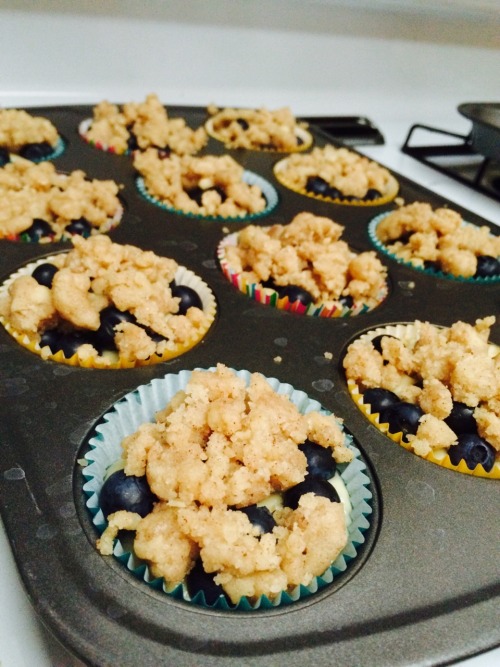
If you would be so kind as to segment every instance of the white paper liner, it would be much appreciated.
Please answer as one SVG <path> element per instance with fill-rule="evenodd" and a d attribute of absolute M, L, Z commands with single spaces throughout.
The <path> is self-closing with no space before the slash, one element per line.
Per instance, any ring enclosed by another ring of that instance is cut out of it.
<path fill-rule="evenodd" d="M 169 374 L 137 388 L 114 405 L 96 428 L 96 435 L 89 440 L 90 449 L 85 456 L 87 464 L 81 471 L 85 479 L 83 490 L 88 497 L 87 506 L 93 518 L 93 522 L 100 533 L 104 530 L 106 523 L 99 505 L 98 497 L 108 467 L 117 461 L 122 455 L 121 443 L 124 437 L 135 432 L 142 423 L 154 421 L 154 414 L 165 407 L 177 392 L 185 387 L 191 376 L 191 371 L 184 370 L 177 374 Z M 346 442 L 356 457 L 349 463 L 338 465 L 337 469 L 346 488 L 351 502 L 350 522 L 348 526 L 348 541 L 346 547 L 328 569 L 308 586 L 298 586 L 290 592 L 283 592 L 272 600 L 264 596 L 253 602 L 243 597 L 236 607 L 230 605 L 221 597 L 212 608 L 250 610 L 272 608 L 288 604 L 308 596 L 332 582 L 334 578 L 347 569 L 349 562 L 357 556 L 359 547 L 365 542 L 364 534 L 370 525 L 369 516 L 372 511 L 370 504 L 372 496 L 366 465 L 361 458 L 360 452 L 352 443 L 352 437 L 346 434 Z M 173 597 L 204 606 L 208 606 L 200 593 L 191 598 L 184 584 L 176 586 L 173 590 L 167 588 L 163 579 L 153 579 L 146 564 L 142 562 L 117 539 L 114 548 L 114 556 L 120 559 L 130 571 L 147 583 L 161 589 Z M 273 390 L 289 398 L 303 415 L 314 410 L 329 414 L 318 402 L 308 397 L 304 392 L 294 389 L 291 385 L 282 383 L 277 378 L 266 378 Z M 248 370 L 233 371 L 248 384 L 251 376 Z"/>
<path fill-rule="evenodd" d="M 376 248 L 386 256 L 403 265 L 411 268 L 421 273 L 440 278 L 461 282 L 479 284 L 492 284 L 500 282 L 500 275 L 489 277 L 470 277 L 458 276 L 439 270 L 433 270 L 418 265 L 404 259 L 393 253 L 377 236 L 377 228 L 381 221 L 389 215 L 393 211 L 389 211 L 378 215 L 371 220 L 368 226 L 368 232 L 370 240 Z M 467 225 L 476 226 L 466 221 L 462 221 L 462 225 Z"/>
<path fill-rule="evenodd" d="M 321 201 L 350 206 L 359 206 L 363 207 L 378 206 L 385 204 L 393 200 L 397 195 L 399 188 L 399 182 L 391 175 L 385 192 L 383 192 L 381 197 L 370 201 L 361 199 L 352 201 L 346 198 L 333 198 L 313 193 L 308 191 L 304 188 L 297 187 L 294 182 L 289 179 L 286 173 L 288 162 L 290 158 L 286 157 L 275 164 L 273 169 L 276 179 L 284 186 L 293 191 L 311 198 Z"/>
<path fill-rule="evenodd" d="M 495 462 L 490 472 L 485 471 L 480 463 L 472 471 L 462 459 L 456 467 L 451 461 L 445 448 L 437 448 L 420 458 L 436 464 L 447 469 L 472 476 L 493 479 L 500 479 L 500 460 Z M 357 383 L 350 378 L 347 382 L 349 392 L 356 405 L 376 428 L 405 449 L 413 454 L 418 456 L 412 449 L 410 444 L 404 440 L 402 432 L 392 433 L 389 429 L 389 423 L 380 422 L 380 416 L 378 412 L 372 412 L 370 404 L 364 403 L 362 394 Z M 384 335 L 398 338 L 406 344 L 413 344 L 419 338 L 418 327 L 415 323 L 400 324 L 382 326 L 364 333 L 358 339 L 370 341 L 379 336 Z M 488 348 L 491 358 L 499 353 L 499 347 L 491 343 Z"/>
<path fill-rule="evenodd" d="M 293 153 L 306 151 L 311 147 L 313 140 L 311 133 L 301 126 L 297 125 L 295 128 L 295 134 L 296 138 L 300 138 L 303 142 L 292 149 L 279 149 L 258 147 L 248 148 L 244 148 L 244 150 L 252 150 L 270 153 Z M 208 134 L 213 138 L 227 145 L 228 143 L 224 137 L 215 127 L 216 120 L 219 114 L 216 114 L 208 119 L 205 124 L 205 128 Z M 230 145 L 231 148 L 238 149 L 239 147 Z"/>
<path fill-rule="evenodd" d="M 119 155 L 127 155 L 131 152 L 128 148 L 124 151 L 119 151 L 114 147 L 109 145 L 102 142 L 92 140 L 88 138 L 88 133 L 93 122 L 93 118 L 86 118 L 79 123 L 78 128 L 78 132 L 81 138 L 87 143 L 97 149 L 107 152 Z"/>
<path fill-rule="evenodd" d="M 370 305 L 360 300 L 354 301 L 352 306 L 329 307 L 325 304 L 316 304 L 312 303 L 306 306 L 298 300 L 290 302 L 288 297 L 280 298 L 278 293 L 271 288 L 266 288 L 258 283 L 247 282 L 241 273 L 233 270 L 226 258 L 226 247 L 236 247 L 238 243 L 239 232 L 235 232 L 224 237 L 217 248 L 217 257 L 222 270 L 226 278 L 240 291 L 259 303 L 282 310 L 314 317 L 331 318 L 354 316 L 369 312 L 380 305 L 387 298 L 389 289 L 387 279 L 377 295 L 376 304 Z"/>
<path fill-rule="evenodd" d="M 174 277 L 177 284 L 189 287 L 196 291 L 200 298 L 208 321 L 205 329 L 198 332 L 190 339 L 175 345 L 165 351 L 161 356 L 157 355 L 145 360 L 121 360 L 116 353 L 110 353 L 102 357 L 93 357 L 80 359 L 76 353 L 71 357 L 65 357 L 62 350 L 53 355 L 47 345 L 42 349 L 34 337 L 22 332 L 17 331 L 4 316 L 0 314 L 0 322 L 6 330 L 19 344 L 43 358 L 68 365 L 92 368 L 117 369 L 156 364 L 177 357 L 194 347 L 206 334 L 213 323 L 216 312 L 216 302 L 214 294 L 205 282 L 193 272 L 185 267 L 179 265 Z M 36 267 L 44 263 L 51 263 L 58 255 L 54 254 L 31 262 L 11 274 L 0 286 L 0 301 L 6 295 L 10 285 L 20 276 L 31 275 Z"/>
<path fill-rule="evenodd" d="M 244 214 L 237 216 L 230 216 L 226 217 L 209 215 L 202 215 L 184 211 L 176 208 L 160 200 L 148 192 L 146 185 L 142 176 L 136 177 L 136 184 L 137 188 L 143 197 L 151 203 L 172 213 L 199 220 L 223 221 L 228 222 L 239 222 L 247 220 L 254 220 L 259 219 L 271 213 L 277 205 L 279 200 L 277 191 L 268 181 L 256 173 L 244 169 L 242 180 L 249 185 L 255 185 L 259 187 L 266 201 L 266 205 L 264 209 L 256 213 Z"/>

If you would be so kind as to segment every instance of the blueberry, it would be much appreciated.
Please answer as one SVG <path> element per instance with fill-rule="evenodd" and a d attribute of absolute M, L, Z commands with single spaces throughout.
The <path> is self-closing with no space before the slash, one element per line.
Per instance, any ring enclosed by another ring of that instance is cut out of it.
<path fill-rule="evenodd" d="M 374 337 L 371 341 L 371 342 L 376 351 L 377 351 L 382 354 L 382 339 L 387 337 L 391 338 L 395 338 L 392 336 L 388 336 L 384 334 Z"/>
<path fill-rule="evenodd" d="M 203 305 L 200 297 L 195 290 L 185 285 L 178 285 L 171 286 L 172 297 L 180 298 L 178 314 L 185 315 L 189 308 L 194 307 L 201 309 L 203 309 Z"/>
<path fill-rule="evenodd" d="M 202 591 L 204 595 L 207 604 L 212 605 L 222 596 L 226 597 L 225 593 L 222 587 L 214 582 L 214 574 L 206 573 L 203 567 L 201 560 L 197 560 L 194 566 L 187 576 L 185 582 L 189 595 L 193 598 L 198 592 Z"/>
<path fill-rule="evenodd" d="M 348 308 L 352 308 L 354 304 L 354 300 L 352 296 L 350 295 L 346 295 L 341 297 L 340 297 L 339 301 L 342 305 L 343 307 Z"/>
<path fill-rule="evenodd" d="M 6 165 L 6 164 L 10 162 L 10 155 L 9 151 L 5 148 L 4 147 L 0 147 L 0 167 L 2 167 Z"/>
<path fill-rule="evenodd" d="M 451 463 L 456 466 L 463 459 L 470 470 L 474 470 L 478 464 L 481 464 L 486 472 L 491 471 L 495 462 L 495 449 L 486 441 L 476 434 L 470 433 L 463 433 L 458 436 L 457 444 L 450 447 L 448 451 Z"/>
<path fill-rule="evenodd" d="M 46 158 L 52 154 L 54 149 L 49 143 L 44 141 L 44 142 L 33 143 L 29 143 L 25 145 L 20 149 L 19 154 L 24 158 L 33 161 L 42 160 Z"/>
<path fill-rule="evenodd" d="M 373 201 L 382 197 L 382 193 L 381 192 L 374 188 L 369 188 L 371 189 L 368 189 L 364 197 L 362 198 L 366 201 Z"/>
<path fill-rule="evenodd" d="M 56 266 L 50 263 L 44 263 L 37 266 L 32 273 L 32 277 L 40 284 L 50 288 L 52 284 L 53 278 L 58 269 Z"/>
<path fill-rule="evenodd" d="M 129 311 L 122 311 L 111 304 L 100 312 L 100 325 L 95 334 L 95 340 L 99 347 L 112 350 L 116 349 L 114 341 L 115 333 L 115 327 L 122 322 L 130 322 L 135 323 L 136 319 Z"/>
<path fill-rule="evenodd" d="M 60 340 L 61 338 L 61 333 L 56 329 L 52 329 L 46 331 L 42 333 L 40 343 L 40 347 L 48 346 L 50 349 L 52 354 L 56 354 L 61 348 Z"/>
<path fill-rule="evenodd" d="M 80 330 L 76 330 L 68 332 L 63 332 L 57 329 L 48 330 L 42 334 L 40 342 L 41 347 L 49 345 L 52 354 L 56 354 L 58 351 L 62 350 L 65 357 L 69 358 L 73 356 L 81 345 L 88 343 L 93 345 L 93 336 L 92 332 Z"/>
<path fill-rule="evenodd" d="M 52 228 L 48 222 L 44 220 L 39 218 L 35 218 L 32 223 L 31 227 L 24 231 L 21 236 L 27 238 L 25 239 L 31 242 L 37 242 L 43 238 L 53 237 L 54 235 Z"/>
<path fill-rule="evenodd" d="M 105 481 L 102 487 L 99 497 L 99 505 L 105 517 L 112 513 L 120 510 L 124 510 L 137 513 L 143 518 L 152 511 L 156 498 L 150 489 L 147 480 L 145 476 L 138 476 L 128 475 L 121 469 L 110 475 Z"/>
<path fill-rule="evenodd" d="M 458 435 L 465 433 L 477 433 L 477 425 L 474 416 L 474 408 L 468 406 L 464 403 L 454 401 L 451 412 L 444 420 L 447 425 Z"/>
<path fill-rule="evenodd" d="M 136 136 L 131 129 L 128 129 L 129 133 L 129 136 L 127 140 L 127 147 L 129 151 L 134 151 L 139 149 L 139 147 Z"/>
<path fill-rule="evenodd" d="M 395 433 L 402 432 L 405 439 L 408 434 L 416 434 L 419 421 L 424 413 L 419 406 L 408 402 L 400 401 L 381 411 L 380 418 L 380 423 L 389 423 L 389 429 L 391 433 Z"/>
<path fill-rule="evenodd" d="M 476 270 L 475 277 L 481 277 L 483 278 L 500 276 L 500 261 L 496 258 L 492 256 L 486 255 L 478 255 L 477 258 L 477 266 Z"/>
<path fill-rule="evenodd" d="M 76 330 L 66 333 L 61 333 L 59 340 L 59 349 L 61 349 L 66 358 L 71 358 L 76 353 L 80 346 L 87 344 L 94 345 L 94 336 L 93 332 L 81 330 Z"/>
<path fill-rule="evenodd" d="M 87 239 L 91 234 L 92 227 L 88 220 L 84 217 L 79 217 L 81 218 L 73 220 L 64 228 L 69 234 L 82 236 Z"/>
<path fill-rule="evenodd" d="M 294 303 L 298 301 L 306 307 L 313 302 L 313 298 L 311 294 L 307 291 L 299 286 L 292 285 L 288 285 L 280 289 L 279 293 L 281 298 L 288 297 L 290 303 Z"/>
<path fill-rule="evenodd" d="M 370 388 L 365 391 L 363 395 L 363 402 L 370 405 L 371 411 L 373 413 L 379 413 L 388 408 L 400 402 L 399 397 L 394 393 L 388 390 L 381 388 Z"/>
<path fill-rule="evenodd" d="M 322 177 L 318 176 L 308 176 L 305 187 L 306 191 L 313 193 L 318 195 L 327 196 L 327 192 L 330 187 L 327 181 L 325 181 Z"/>
<path fill-rule="evenodd" d="M 249 123 L 243 118 L 237 118 L 236 121 L 244 131 L 248 130 L 249 128 Z"/>
<path fill-rule="evenodd" d="M 327 481 L 323 479 L 308 476 L 305 480 L 294 486 L 286 490 L 283 494 L 283 502 L 285 506 L 295 510 L 298 506 L 299 500 L 304 494 L 311 493 L 328 498 L 332 502 L 340 502 L 340 498 L 334 487 Z"/>
<path fill-rule="evenodd" d="M 423 265 L 426 270 L 435 271 L 433 272 L 438 272 L 442 271 L 442 268 L 440 262 L 433 260 L 425 260 Z"/>
<path fill-rule="evenodd" d="M 279 293 L 283 290 L 283 286 L 277 285 L 275 282 L 273 277 L 271 276 L 270 278 L 264 281 L 261 281 L 261 284 L 263 287 L 272 289 Z"/>
<path fill-rule="evenodd" d="M 340 199 L 345 198 L 340 190 L 334 187 L 329 187 L 326 193 L 325 193 L 329 198 L 334 199 Z"/>
<path fill-rule="evenodd" d="M 206 191 L 199 187 L 200 186 L 196 186 L 192 188 L 186 191 L 186 192 L 191 199 L 195 201 L 198 205 L 198 206 L 202 206 L 202 195 Z"/>
<path fill-rule="evenodd" d="M 258 528 L 261 534 L 267 533 L 271 533 L 276 525 L 276 523 L 269 509 L 264 506 L 258 506 L 254 504 L 250 506 L 238 509 L 243 512 L 248 518 L 252 525 Z"/>
<path fill-rule="evenodd" d="M 303 443 L 298 446 L 299 450 L 306 456 L 307 462 L 307 468 L 308 476 L 326 480 L 330 479 L 335 474 L 336 468 L 336 463 L 332 451 L 330 447 L 324 447 L 313 442 L 308 439 Z"/>

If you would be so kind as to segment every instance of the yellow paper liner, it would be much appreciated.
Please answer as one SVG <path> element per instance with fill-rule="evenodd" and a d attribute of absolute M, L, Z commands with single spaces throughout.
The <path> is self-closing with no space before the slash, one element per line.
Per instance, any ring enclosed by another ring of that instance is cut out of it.
<path fill-rule="evenodd" d="M 302 139 L 303 143 L 291 149 L 266 148 L 260 147 L 245 148 L 242 150 L 250 150 L 271 153 L 294 153 L 303 152 L 309 149 L 313 143 L 313 137 L 309 131 L 299 125 L 295 126 L 295 137 Z M 206 121 L 205 128 L 208 134 L 213 138 L 230 148 L 238 149 L 240 147 L 233 146 L 231 142 L 227 142 L 223 135 L 214 127 L 217 117 L 221 114 L 216 114 Z"/>
<path fill-rule="evenodd" d="M 76 353 L 70 357 L 65 357 L 61 349 L 53 355 L 47 345 L 42 348 L 35 337 L 16 330 L 4 316 L 0 314 L 0 322 L 11 336 L 23 347 L 44 359 L 72 366 L 100 369 L 121 369 L 152 365 L 178 357 L 190 350 L 202 340 L 214 322 L 216 311 L 216 303 L 214 295 L 208 286 L 196 274 L 184 267 L 179 266 L 175 275 L 176 282 L 195 289 L 200 297 L 207 320 L 207 326 L 184 342 L 164 351 L 161 355 L 155 354 L 147 359 L 120 359 L 117 353 L 107 353 L 107 356 L 90 357 L 82 359 Z M 55 255 L 30 263 L 10 276 L 0 287 L 0 299 L 7 290 L 10 284 L 18 277 L 22 275 L 31 275 L 37 265 L 51 261 Z"/>
<path fill-rule="evenodd" d="M 304 188 L 298 187 L 283 173 L 287 166 L 288 156 L 275 164 L 273 169 L 275 177 L 282 185 L 299 194 L 321 201 L 338 204 L 352 206 L 357 206 L 366 207 L 383 205 L 393 200 L 396 196 L 399 190 L 399 184 L 395 177 L 390 174 L 389 182 L 386 191 L 380 198 L 372 200 L 357 200 L 351 201 L 344 198 L 333 198 L 316 194 L 308 191 Z"/>
<path fill-rule="evenodd" d="M 470 470 L 465 461 L 461 460 L 457 466 L 453 465 L 445 448 L 436 449 L 424 456 L 418 455 L 412 450 L 410 443 L 404 441 L 402 432 L 395 433 L 389 432 L 389 424 L 379 421 L 379 412 L 372 413 L 370 405 L 364 403 L 363 396 L 357 383 L 351 379 L 347 379 L 348 390 L 357 407 L 377 429 L 386 435 L 393 441 L 411 453 L 425 460 L 450 470 L 476 477 L 491 479 L 500 479 L 500 460 L 496 460 L 490 472 L 485 471 L 482 465 L 478 464 L 474 470 Z M 365 334 L 361 337 L 370 340 L 381 335 L 387 335 L 399 338 L 403 340 L 413 338 L 415 334 L 415 327 L 411 325 L 395 325 L 386 327 L 380 327 Z M 492 352 L 498 350 L 497 346 L 491 344 Z"/>

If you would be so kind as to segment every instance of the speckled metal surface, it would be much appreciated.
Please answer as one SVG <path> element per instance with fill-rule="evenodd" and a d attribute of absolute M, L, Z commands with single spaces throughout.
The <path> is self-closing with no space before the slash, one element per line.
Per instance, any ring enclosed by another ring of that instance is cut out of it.
<path fill-rule="evenodd" d="M 171 665 L 287 665 L 291 660 L 317 666 L 368 664 L 374 667 L 449 663 L 500 644 L 498 543 L 500 486 L 497 482 L 466 476 L 434 466 L 403 450 L 370 425 L 352 402 L 340 367 L 347 344 L 363 331 L 384 324 L 422 319 L 446 326 L 459 319 L 470 321 L 500 311 L 500 286 L 463 284 L 424 275 L 389 260 L 390 292 L 388 299 L 372 312 L 348 319 L 322 319 L 297 316 L 260 305 L 236 290 L 222 275 L 215 260 L 215 250 L 227 227 L 236 232 L 246 223 L 199 221 L 168 213 L 144 200 L 136 191 L 130 157 L 104 153 L 84 143 L 77 134 L 77 124 L 91 113 L 90 107 L 36 109 L 51 119 L 68 142 L 67 150 L 54 162 L 61 171 L 83 168 L 90 177 L 113 178 L 124 185 L 125 219 L 110 235 L 114 241 L 133 244 L 172 257 L 202 277 L 214 291 L 218 304 L 218 319 L 202 343 L 178 359 L 146 368 L 114 371 L 81 369 L 44 361 L 21 347 L 2 329 L 0 333 L 0 510 L 21 576 L 36 610 L 50 630 L 81 660 L 94 666 Z M 79 462 L 94 425 L 116 400 L 139 385 L 170 372 L 211 366 L 218 362 L 276 377 L 306 392 L 343 419 L 370 467 L 375 494 L 372 527 L 359 557 L 338 581 L 316 596 L 286 608 L 256 613 L 211 612 L 178 602 L 144 586 L 112 558 L 102 558 L 93 547 L 96 535 L 85 507 Z M 302 209 L 326 215 L 345 226 L 344 238 L 356 250 L 372 249 L 367 232 L 368 221 L 376 214 L 394 207 L 354 207 L 318 202 L 286 190 L 275 181 L 271 170 L 279 155 L 238 150 L 232 153 L 243 166 L 273 182 L 281 197 L 276 210 L 256 224 L 286 223 Z M 53 253 L 57 246 L 16 243 L 0 241 L 0 279 L 30 260 Z M 400 176 L 400 193 L 407 202 L 418 199 L 441 205 L 444 199 Z M 204 109 L 171 109 L 171 115 L 183 113 L 194 127 L 205 119 Z M 223 153 L 223 146 L 211 139 L 206 152 Z M 455 206 L 471 222 L 486 224 L 479 217 Z M 493 341 L 500 343 L 499 322 L 493 328 Z M 316 142 L 325 144 L 325 137 L 316 133 Z"/>

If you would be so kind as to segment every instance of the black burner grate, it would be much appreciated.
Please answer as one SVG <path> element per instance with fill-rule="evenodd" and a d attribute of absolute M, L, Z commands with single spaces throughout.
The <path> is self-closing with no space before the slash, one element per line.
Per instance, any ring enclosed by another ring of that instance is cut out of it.
<path fill-rule="evenodd" d="M 463 135 L 415 123 L 410 129 L 401 150 L 426 165 L 500 202 L 500 162 L 484 156 L 477 152 L 472 145 L 471 135 Z M 436 134 L 447 138 L 445 143 L 431 145 L 411 144 L 417 137 L 417 132 L 422 137 L 422 132 Z"/>

